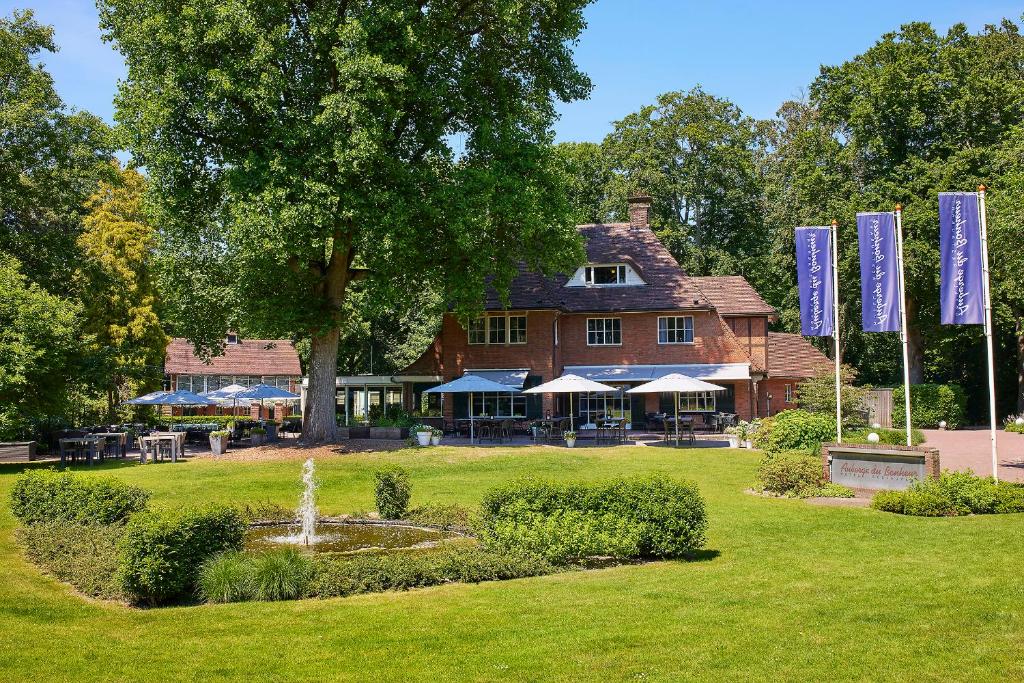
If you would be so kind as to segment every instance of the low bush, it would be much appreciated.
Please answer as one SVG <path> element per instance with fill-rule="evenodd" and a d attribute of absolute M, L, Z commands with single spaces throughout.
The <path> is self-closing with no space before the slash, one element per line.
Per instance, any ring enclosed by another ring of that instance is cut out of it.
<path fill-rule="evenodd" d="M 1010 415 L 1004 421 L 1004 430 L 1008 432 L 1020 433 L 1024 434 L 1024 415 Z"/>
<path fill-rule="evenodd" d="M 787 451 L 796 451 L 815 452 L 819 450 L 822 443 L 834 441 L 836 437 L 836 425 L 834 416 L 817 413 L 811 413 L 804 410 L 795 409 L 784 411 L 762 421 L 760 428 L 755 433 L 753 439 L 754 446 L 769 453 L 777 453 Z"/>
<path fill-rule="evenodd" d="M 254 600 L 272 601 L 298 599 L 306 593 L 312 573 L 312 566 L 309 558 L 293 548 L 282 548 L 256 555 L 251 562 L 250 584 Z"/>
<path fill-rule="evenodd" d="M 457 530 L 468 529 L 471 524 L 472 513 L 468 508 L 455 504 L 429 504 L 409 510 L 406 515 L 407 520 L 416 524 L 450 530 Z"/>
<path fill-rule="evenodd" d="M 113 477 L 93 476 L 47 469 L 27 471 L 17 477 L 11 491 L 11 506 L 13 514 L 24 524 L 65 521 L 86 524 L 111 524 L 120 522 L 145 509 L 150 494 L 146 491 Z"/>
<path fill-rule="evenodd" d="M 887 491 L 876 494 L 872 501 L 872 507 L 879 510 L 915 516 L 956 516 L 970 514 L 1000 514 L 1024 512 L 1024 485 L 1007 482 L 997 482 L 990 477 L 978 477 L 970 472 L 956 472 L 944 471 L 938 479 L 931 478 L 916 482 L 904 491 Z"/>
<path fill-rule="evenodd" d="M 873 432 L 879 435 L 878 443 L 886 445 L 906 445 L 906 434 L 905 429 L 869 428 L 861 428 L 851 430 L 843 429 L 843 443 L 858 444 L 869 444 L 868 435 Z M 924 433 L 915 428 L 911 432 L 911 438 L 913 445 L 919 445 L 925 442 Z"/>
<path fill-rule="evenodd" d="M 483 499 L 478 532 L 485 546 L 497 550 L 534 552 L 559 561 L 595 555 L 619 557 L 679 557 L 701 548 L 705 541 L 707 519 L 704 501 L 695 485 L 670 479 L 659 474 L 593 483 L 553 483 L 530 479 L 515 481 L 490 489 Z"/>
<path fill-rule="evenodd" d="M 939 428 L 940 422 L 945 421 L 947 429 L 957 429 L 965 423 L 967 396 L 958 384 L 911 384 L 911 418 L 914 426 L 922 428 Z M 892 399 L 893 403 L 892 418 L 893 428 L 905 428 L 904 388 L 900 386 L 894 389 Z"/>
<path fill-rule="evenodd" d="M 377 509 L 381 517 L 385 519 L 403 519 L 407 512 L 409 502 L 411 495 L 411 488 L 407 471 L 399 465 L 389 465 L 375 471 L 375 498 Z"/>
<path fill-rule="evenodd" d="M 359 555 L 341 558 L 318 558 L 309 590 L 311 596 L 325 598 L 391 590 L 403 590 L 455 582 L 477 582 L 531 577 L 553 573 L 557 569 L 541 558 L 517 552 L 494 553 L 474 545 L 451 544 L 434 550 Z"/>
<path fill-rule="evenodd" d="M 252 596 L 251 577 L 249 558 L 243 553 L 236 550 L 225 552 L 208 559 L 201 565 L 197 579 L 197 588 L 199 597 L 206 602 L 215 603 L 225 603 L 249 600 Z"/>
<path fill-rule="evenodd" d="M 775 495 L 798 498 L 821 497 L 830 497 L 849 498 L 855 495 L 851 488 L 825 480 L 821 458 L 801 451 L 774 454 L 767 454 L 762 460 L 758 469 L 758 479 L 761 489 Z"/>
<path fill-rule="evenodd" d="M 22 546 L 28 559 L 58 579 L 71 584 L 83 594 L 104 599 L 122 599 L 122 593 L 115 576 L 119 562 L 119 543 L 124 531 L 123 525 L 82 524 L 77 522 L 58 521 L 37 523 L 15 529 L 16 538 Z"/>
<path fill-rule="evenodd" d="M 118 580 L 127 598 L 134 603 L 154 606 L 188 599 L 195 594 L 199 569 L 205 560 L 221 552 L 241 549 L 245 526 L 238 511 L 227 507 L 210 506 L 205 508 L 189 508 L 137 514 L 128 521 L 120 546 L 120 561 L 117 573 Z"/>

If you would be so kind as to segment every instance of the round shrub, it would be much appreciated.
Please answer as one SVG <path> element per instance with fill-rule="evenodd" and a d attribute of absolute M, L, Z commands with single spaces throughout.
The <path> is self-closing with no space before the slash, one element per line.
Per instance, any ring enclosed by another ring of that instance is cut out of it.
<path fill-rule="evenodd" d="M 117 578 L 127 597 L 134 603 L 155 606 L 189 598 L 195 595 L 199 569 L 208 558 L 222 552 L 241 549 L 245 526 L 237 511 L 229 507 L 211 506 L 204 508 L 188 508 L 139 513 L 128 521 L 120 545 L 120 559 Z"/>
<path fill-rule="evenodd" d="M 958 384 L 919 384 L 911 386 L 911 416 L 914 427 L 925 428 L 938 428 L 940 422 L 945 421 L 948 429 L 957 429 L 964 424 L 966 412 L 966 394 Z M 892 398 L 893 402 L 892 421 L 893 427 L 899 429 L 905 427 L 904 388 L 900 386 L 894 389 Z"/>
<path fill-rule="evenodd" d="M 375 471 L 375 501 L 380 516 L 385 519 L 403 519 L 406 514 L 411 496 L 411 487 L 407 471 L 398 465 L 389 465 Z"/>
<path fill-rule="evenodd" d="M 15 481 L 10 494 L 12 513 L 24 524 L 64 521 L 85 524 L 111 524 L 123 521 L 132 515 L 145 509 L 150 494 L 143 489 L 126 483 L 114 477 L 92 476 L 68 472 L 59 472 L 51 468 L 44 470 L 30 470 L 19 475 Z"/>
<path fill-rule="evenodd" d="M 763 489 L 772 493 L 785 496 L 797 496 L 806 489 L 819 487 L 823 478 L 823 467 L 820 459 L 799 451 L 766 455 L 760 462 L 757 475 Z"/>
<path fill-rule="evenodd" d="M 836 425 L 834 416 L 794 409 L 781 412 L 771 418 L 764 420 L 754 436 L 754 446 L 769 453 L 800 450 L 808 452 L 820 450 L 821 443 L 834 441 L 836 437 Z"/>

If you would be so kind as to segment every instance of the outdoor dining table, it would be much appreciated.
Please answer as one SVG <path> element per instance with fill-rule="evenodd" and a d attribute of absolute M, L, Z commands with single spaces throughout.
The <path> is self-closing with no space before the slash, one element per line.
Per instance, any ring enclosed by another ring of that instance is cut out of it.
<path fill-rule="evenodd" d="M 88 446 L 86 453 L 86 463 L 92 465 L 98 453 L 102 456 L 101 452 L 98 447 L 99 443 L 99 437 L 95 435 L 78 437 L 68 437 L 59 439 L 60 461 L 62 465 L 66 463 L 67 457 L 70 452 L 73 458 L 78 446 Z"/>
<path fill-rule="evenodd" d="M 598 421 L 596 433 L 596 439 L 597 443 L 607 440 L 614 443 L 620 442 L 625 442 L 625 418 L 614 418 L 612 419 L 604 419 Z"/>
<path fill-rule="evenodd" d="M 691 444 L 695 442 L 694 425 L 694 420 L 693 416 L 681 416 L 678 418 L 668 416 L 663 419 L 664 435 L 664 441 L 668 441 L 676 438 L 676 432 L 675 425 L 677 418 L 679 423 L 679 432 L 686 436 Z"/>
<path fill-rule="evenodd" d="M 159 452 L 160 444 L 166 442 L 170 443 L 171 462 L 177 462 L 178 457 L 183 453 L 185 432 L 179 432 L 177 433 L 160 433 L 139 437 L 140 455 L 140 462 L 145 465 L 149 451 L 152 447 L 152 461 L 156 460 Z"/>
<path fill-rule="evenodd" d="M 126 432 L 107 432 L 91 434 L 91 436 L 103 439 L 117 439 L 117 457 L 123 458 L 127 458 L 127 450 L 128 436 Z M 101 450 L 101 458 L 103 455 L 102 448 Z"/>
<path fill-rule="evenodd" d="M 547 439 L 562 440 L 562 435 L 559 431 L 559 425 L 568 418 L 555 417 L 550 418 L 543 418 L 535 421 L 540 427 L 542 432 L 547 432 Z"/>

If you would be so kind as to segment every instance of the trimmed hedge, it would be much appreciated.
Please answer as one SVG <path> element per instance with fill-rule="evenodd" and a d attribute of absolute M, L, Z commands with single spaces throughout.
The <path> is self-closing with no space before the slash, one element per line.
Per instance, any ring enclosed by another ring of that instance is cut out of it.
<path fill-rule="evenodd" d="M 970 472 L 952 472 L 947 470 L 937 479 L 931 478 L 915 482 L 905 491 L 883 491 L 876 494 L 872 501 L 872 507 L 879 510 L 907 515 L 937 517 L 942 516 L 957 516 L 971 514 L 1000 514 L 1024 512 L 1024 485 L 1001 481 L 997 483 L 992 477 L 978 477 Z"/>
<path fill-rule="evenodd" d="M 403 519 L 406 515 L 411 494 L 411 488 L 407 471 L 399 465 L 386 465 L 375 472 L 375 501 L 380 516 L 385 519 Z"/>
<path fill-rule="evenodd" d="M 230 507 L 212 506 L 204 508 L 191 508 L 142 513 L 130 518 L 120 545 L 120 563 L 117 576 L 127 598 L 134 603 L 155 606 L 188 599 L 194 595 L 199 568 L 208 558 L 225 551 L 241 549 L 245 525 L 238 512 Z"/>
<path fill-rule="evenodd" d="M 887 445 L 906 445 L 906 434 L 904 428 L 897 429 L 877 428 L 862 428 L 850 430 L 843 429 L 843 443 L 868 444 L 868 435 L 872 432 L 879 434 L 879 443 Z M 914 427 L 911 431 L 911 439 L 914 446 L 925 442 L 924 433 Z"/>
<path fill-rule="evenodd" d="M 65 521 L 83 524 L 112 524 L 120 522 L 145 509 L 149 498 L 149 492 L 113 477 L 90 476 L 71 472 L 59 472 L 53 469 L 26 471 L 17 477 L 10 493 L 12 513 L 24 524 Z"/>
<path fill-rule="evenodd" d="M 591 483 L 557 483 L 528 479 L 515 481 L 493 488 L 485 494 L 481 507 L 480 534 L 484 546 L 494 550 L 537 553 L 557 562 L 601 555 L 622 558 L 655 558 L 678 557 L 701 548 L 706 541 L 707 519 L 704 501 L 695 485 L 670 479 L 660 474 Z"/>
<path fill-rule="evenodd" d="M 27 558 L 58 579 L 71 584 L 83 594 L 102 599 L 123 599 L 123 594 L 115 576 L 120 560 L 118 549 L 120 540 L 124 532 L 124 525 L 84 524 L 66 521 L 42 522 L 20 527 L 15 530 L 16 538 L 23 547 Z"/>
<path fill-rule="evenodd" d="M 911 416 L 914 427 L 925 428 L 938 428 L 941 421 L 945 421 L 948 429 L 958 429 L 965 423 L 967 398 L 961 386 L 954 384 L 920 384 L 911 386 Z M 893 390 L 893 400 L 892 421 L 893 427 L 899 429 L 905 427 L 904 388 L 900 386 Z"/>
<path fill-rule="evenodd" d="M 816 497 L 835 497 L 848 498 L 854 496 L 854 492 L 847 487 L 825 480 L 821 458 L 801 451 L 765 455 L 760 464 L 757 477 L 763 490 L 781 496 L 801 498 Z"/>

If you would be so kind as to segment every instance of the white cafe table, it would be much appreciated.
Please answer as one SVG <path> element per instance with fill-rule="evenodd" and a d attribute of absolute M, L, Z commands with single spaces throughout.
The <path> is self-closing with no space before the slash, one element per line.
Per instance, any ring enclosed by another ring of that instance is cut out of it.
<path fill-rule="evenodd" d="M 153 453 L 152 460 L 156 460 L 159 449 L 161 443 L 170 443 L 171 462 L 177 462 L 178 457 L 183 454 L 185 433 L 183 432 L 175 433 L 159 433 L 147 436 L 139 437 L 140 457 L 140 463 L 145 464 L 147 460 L 147 454 L 151 448 Z"/>

